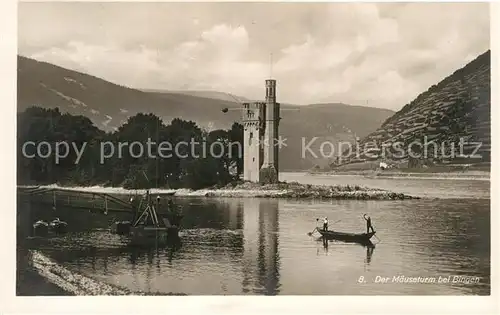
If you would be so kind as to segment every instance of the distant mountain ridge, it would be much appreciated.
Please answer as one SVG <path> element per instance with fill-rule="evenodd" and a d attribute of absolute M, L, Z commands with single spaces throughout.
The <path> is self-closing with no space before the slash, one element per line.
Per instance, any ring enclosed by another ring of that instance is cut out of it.
<path fill-rule="evenodd" d="M 98 128 L 109 131 L 121 125 L 130 117 L 140 112 L 153 113 L 168 123 L 174 118 L 194 121 L 200 126 L 207 129 L 229 128 L 234 121 L 241 122 L 242 106 L 239 102 L 213 98 L 224 93 L 214 94 L 210 97 L 202 97 L 176 92 L 147 92 L 118 85 L 87 74 L 63 68 L 52 64 L 18 56 L 18 112 L 34 105 L 49 108 L 59 107 L 61 112 L 68 112 L 75 115 L 84 115 L 90 118 Z M 330 159 L 320 155 L 316 156 L 302 154 L 302 143 L 303 139 L 307 142 L 317 136 L 318 140 L 312 147 L 317 150 L 321 140 L 328 139 L 333 142 L 342 141 L 352 141 L 354 133 L 360 137 L 368 135 L 395 112 L 389 110 L 365 107 L 362 108 L 343 104 L 327 104 L 296 106 L 283 104 L 281 108 L 294 110 L 283 110 L 281 115 L 280 130 L 282 136 L 287 139 L 287 146 L 282 149 L 280 155 L 280 167 L 285 170 L 299 170 L 308 169 L 317 164 L 326 165 L 330 164 Z M 263 90 L 261 95 L 265 96 L 264 82 L 262 82 Z M 223 108 L 229 108 L 227 112 L 223 113 Z"/>
<path fill-rule="evenodd" d="M 99 128 L 110 130 L 124 123 L 128 117 L 132 116 L 139 112 L 152 112 L 168 122 L 172 119 L 178 117 L 188 120 L 194 120 L 201 126 L 216 128 L 226 128 L 230 120 L 237 120 L 239 116 L 232 111 L 225 116 L 220 114 L 223 108 L 241 107 L 237 103 L 169 93 L 160 95 L 145 92 L 115 84 L 87 74 L 70 70 L 47 63 L 38 61 L 24 57 L 18 55 L 18 110 L 23 110 L 27 107 L 37 105 L 50 108 L 59 107 L 63 111 L 88 116 Z M 211 110 L 204 110 L 203 114 L 199 113 L 201 103 Z"/>
<path fill-rule="evenodd" d="M 252 102 L 252 100 L 245 97 L 223 92 L 216 91 L 202 90 L 192 90 L 178 91 L 172 90 L 150 89 L 141 89 L 142 91 L 147 92 L 159 93 L 178 94 L 198 97 L 214 99 L 226 101 L 239 103 L 244 102 Z"/>
<path fill-rule="evenodd" d="M 400 157 L 407 160 L 416 157 L 422 160 L 433 160 L 448 163 L 460 160 L 467 163 L 486 162 L 490 160 L 491 140 L 491 111 L 490 88 L 490 51 L 488 50 L 466 65 L 419 95 L 416 99 L 390 117 L 377 129 L 359 142 L 360 151 L 357 156 L 353 153 L 343 159 L 349 163 L 380 160 L 382 145 L 389 147 L 397 143 L 404 144 L 406 155 Z M 428 150 L 426 154 L 413 154 L 414 150 L 408 151 L 406 146 L 419 141 L 428 145 Z M 434 148 L 429 144 L 432 140 L 439 144 L 438 156 L 434 156 Z M 463 154 L 469 157 L 458 156 L 460 139 L 463 141 Z M 455 155 L 451 157 L 452 143 L 455 143 Z M 470 155 L 482 155 L 481 160 Z M 407 156 L 410 151 L 414 156 Z M 472 143 L 481 143 L 479 149 L 477 144 Z"/>

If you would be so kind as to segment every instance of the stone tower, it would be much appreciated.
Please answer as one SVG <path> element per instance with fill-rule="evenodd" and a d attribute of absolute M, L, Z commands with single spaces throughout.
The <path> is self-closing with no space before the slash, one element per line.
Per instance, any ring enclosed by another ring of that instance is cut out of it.
<path fill-rule="evenodd" d="M 243 172 L 244 180 L 255 182 L 259 182 L 260 180 L 259 173 L 263 158 L 262 145 L 262 140 L 264 129 L 264 122 L 263 118 L 265 113 L 265 103 L 244 103 L 244 115 L 243 119 L 244 135 L 244 159 Z"/>
<path fill-rule="evenodd" d="M 260 172 L 260 181 L 267 183 L 278 183 L 278 150 L 279 148 L 277 144 L 278 136 L 279 114 L 279 104 L 276 103 L 276 80 L 268 79 L 270 80 L 266 80 L 266 99 L 265 126 L 263 144 L 263 163 Z"/>
<path fill-rule="evenodd" d="M 243 119 L 244 131 L 244 180 L 265 183 L 274 183 L 278 182 L 278 173 L 279 167 L 278 163 L 279 155 L 279 148 L 277 141 L 279 132 L 280 106 L 276 101 L 276 80 L 266 80 L 266 102 L 244 103 L 244 115 Z"/>

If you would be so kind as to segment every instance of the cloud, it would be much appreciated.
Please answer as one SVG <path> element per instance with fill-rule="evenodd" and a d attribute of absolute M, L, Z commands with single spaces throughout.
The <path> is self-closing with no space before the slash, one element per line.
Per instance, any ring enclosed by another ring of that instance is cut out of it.
<path fill-rule="evenodd" d="M 489 48 L 489 4 L 473 3 L 396 3 L 328 4 L 262 3 L 234 4 L 229 3 L 87 4 L 20 3 L 19 52 L 30 57 L 92 74 L 119 84 L 140 88 L 210 90 L 224 91 L 252 99 L 263 99 L 264 81 L 271 73 L 270 53 L 273 53 L 272 75 L 278 80 L 278 97 L 281 102 L 294 103 L 341 102 L 399 109 L 419 94 Z"/>
<path fill-rule="evenodd" d="M 197 40 L 183 42 L 170 50 L 158 51 L 143 45 L 133 50 L 124 50 L 115 45 L 101 46 L 72 41 L 65 46 L 47 49 L 30 55 L 33 59 L 42 60 L 95 75 L 120 84 L 134 87 L 151 88 L 162 88 L 174 90 L 189 89 L 210 89 L 245 94 L 248 90 L 257 89 L 261 90 L 262 80 L 266 74 L 266 67 L 263 63 L 245 61 L 240 58 L 248 51 L 249 42 L 248 33 L 243 26 L 233 27 L 224 24 L 220 24 L 202 32 Z"/>
<path fill-rule="evenodd" d="M 398 26 L 394 20 L 380 17 L 376 4 L 347 4 L 342 5 L 333 5 L 328 9 L 329 19 L 336 22 L 331 31 L 324 34 L 321 42 L 317 41 L 310 34 L 302 45 L 293 45 L 282 50 L 284 55 L 277 64 L 277 71 L 282 72 L 284 77 L 293 78 L 294 82 L 290 84 L 300 86 L 295 99 L 300 102 L 307 102 L 314 99 L 321 100 L 331 97 L 335 98 L 337 94 L 345 94 L 350 92 L 356 95 L 366 94 L 366 90 L 361 92 L 357 88 L 388 70 L 376 60 L 365 61 L 360 65 L 350 65 L 346 62 L 352 54 L 360 54 L 383 45 L 397 43 L 399 39 Z M 335 99 L 339 101 L 353 101 L 352 96 L 349 100 Z M 295 76 L 290 72 L 298 72 L 301 76 Z"/>
<path fill-rule="evenodd" d="M 41 51 L 30 55 L 32 58 L 49 62 L 65 67 L 88 73 L 111 81 L 122 85 L 133 86 L 140 82 L 149 81 L 151 75 L 158 75 L 158 65 L 156 52 L 145 47 L 141 47 L 137 50 L 133 51 L 125 51 L 116 46 L 103 46 L 91 45 L 75 41 L 70 41 L 65 47 L 56 47 Z"/>
<path fill-rule="evenodd" d="M 424 4 L 411 4 L 400 8 L 395 16 L 382 15 L 377 4 L 361 4 L 340 6 L 332 4 L 331 19 L 337 22 L 339 29 L 331 32 L 332 36 L 325 44 L 316 44 L 314 38 L 308 38 L 303 45 L 293 46 L 285 51 L 283 70 L 301 72 L 300 77 L 286 76 L 290 81 L 295 80 L 291 85 L 301 85 L 295 98 L 303 102 L 313 98 L 325 101 L 335 101 L 398 109 L 413 99 L 419 94 L 489 48 L 488 15 L 487 7 L 461 4 L 451 7 L 445 4 L 438 7 Z M 302 65 L 298 66 L 298 60 L 305 60 Z M 483 33 L 473 33 L 479 29 L 483 29 Z M 348 34 L 347 38 L 338 34 Z"/>

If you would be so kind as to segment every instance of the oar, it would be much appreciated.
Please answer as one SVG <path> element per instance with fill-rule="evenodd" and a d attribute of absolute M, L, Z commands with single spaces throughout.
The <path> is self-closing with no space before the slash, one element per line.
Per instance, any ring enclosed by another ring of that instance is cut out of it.
<path fill-rule="evenodd" d="M 317 230 L 317 226 L 312 232 L 311 232 L 306 233 L 310 236 Z"/>

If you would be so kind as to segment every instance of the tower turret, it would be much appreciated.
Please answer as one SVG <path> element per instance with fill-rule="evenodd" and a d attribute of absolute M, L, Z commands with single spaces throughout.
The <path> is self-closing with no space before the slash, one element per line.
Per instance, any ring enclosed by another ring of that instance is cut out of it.
<path fill-rule="evenodd" d="M 278 139 L 279 109 L 279 104 L 276 103 L 276 80 L 268 79 L 266 82 L 266 103 L 265 124 L 263 144 L 264 155 L 263 156 L 263 163 L 261 169 L 260 182 L 273 183 L 278 182 L 278 150 L 279 148 L 277 144 Z"/>

